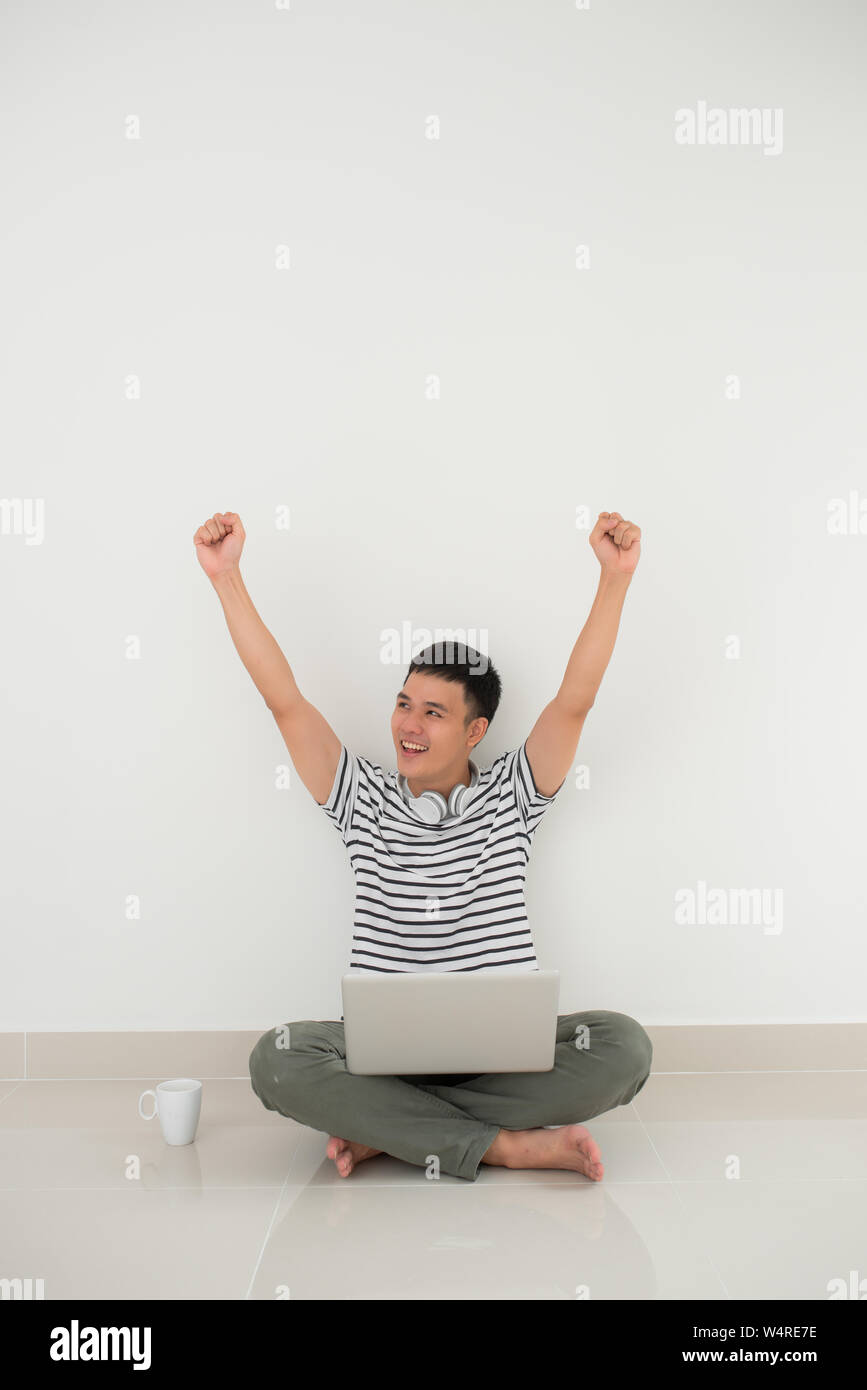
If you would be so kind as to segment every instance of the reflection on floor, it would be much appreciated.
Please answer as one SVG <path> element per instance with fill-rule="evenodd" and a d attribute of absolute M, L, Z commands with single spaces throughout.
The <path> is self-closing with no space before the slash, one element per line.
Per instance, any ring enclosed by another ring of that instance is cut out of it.
<path fill-rule="evenodd" d="M 166 1146 L 157 1126 L 138 1117 L 137 1096 L 156 1080 L 0 1081 L 0 1278 L 41 1280 L 44 1299 L 667 1299 L 828 1299 L 837 1282 L 867 1272 L 867 1071 L 771 1072 L 653 1074 L 632 1104 L 587 1122 L 602 1151 L 606 1177 L 598 1184 L 570 1172 L 481 1168 L 476 1182 L 440 1177 L 385 1155 L 368 1160 L 344 1180 L 325 1156 L 326 1136 L 264 1109 L 244 1079 L 207 1080 L 196 1142 L 180 1149 Z"/>

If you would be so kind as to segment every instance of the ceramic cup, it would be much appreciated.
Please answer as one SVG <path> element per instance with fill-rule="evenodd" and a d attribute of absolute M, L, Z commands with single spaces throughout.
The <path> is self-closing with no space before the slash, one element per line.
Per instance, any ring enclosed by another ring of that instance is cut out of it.
<path fill-rule="evenodd" d="M 155 1090 L 146 1090 L 139 1096 L 138 1109 L 141 1118 L 151 1119 L 158 1114 L 165 1143 L 172 1145 L 188 1145 L 195 1139 L 201 1109 L 202 1081 L 187 1078 L 180 1078 L 159 1083 Z M 143 1112 L 142 1103 L 147 1096 L 154 1097 L 154 1107 L 150 1114 Z"/>

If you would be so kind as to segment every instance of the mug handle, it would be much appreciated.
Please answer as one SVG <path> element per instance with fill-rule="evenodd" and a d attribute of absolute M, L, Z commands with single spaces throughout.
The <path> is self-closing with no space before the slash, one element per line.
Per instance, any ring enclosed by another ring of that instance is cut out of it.
<path fill-rule="evenodd" d="M 139 1116 L 145 1119 L 152 1119 L 156 1116 L 158 1108 L 157 1096 L 155 1090 L 146 1090 L 139 1096 L 138 1107 Z M 146 1096 L 153 1096 L 154 1100 L 154 1107 L 151 1113 L 147 1115 L 143 1112 L 142 1103 Z"/>

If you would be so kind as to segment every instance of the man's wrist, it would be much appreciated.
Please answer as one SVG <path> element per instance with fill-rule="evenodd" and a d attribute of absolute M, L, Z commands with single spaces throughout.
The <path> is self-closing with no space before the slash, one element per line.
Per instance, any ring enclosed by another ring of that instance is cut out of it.
<path fill-rule="evenodd" d="M 215 590 L 224 587 L 231 587 L 236 581 L 241 579 L 241 574 L 239 566 L 233 566 L 231 568 L 221 571 L 210 579 Z"/>
<path fill-rule="evenodd" d="M 603 568 L 600 577 L 600 588 L 609 589 L 613 591 L 625 591 L 629 586 L 633 577 L 633 573 L 626 573 Z"/>

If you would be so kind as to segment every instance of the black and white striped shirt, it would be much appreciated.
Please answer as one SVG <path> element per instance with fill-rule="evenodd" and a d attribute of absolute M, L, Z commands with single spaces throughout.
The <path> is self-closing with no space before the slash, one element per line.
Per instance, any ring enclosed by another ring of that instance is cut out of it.
<path fill-rule="evenodd" d="M 501 754 L 490 767 L 479 771 L 479 783 L 464 817 L 428 826 L 414 815 L 400 794 L 397 775 L 342 747 L 334 782 L 323 810 L 337 827 L 349 851 L 356 887 L 350 969 L 365 973 L 438 972 L 501 969 L 517 972 L 539 970 L 524 901 L 524 882 L 532 835 L 555 796 L 543 796 L 536 789 L 524 743 L 519 749 Z"/>

